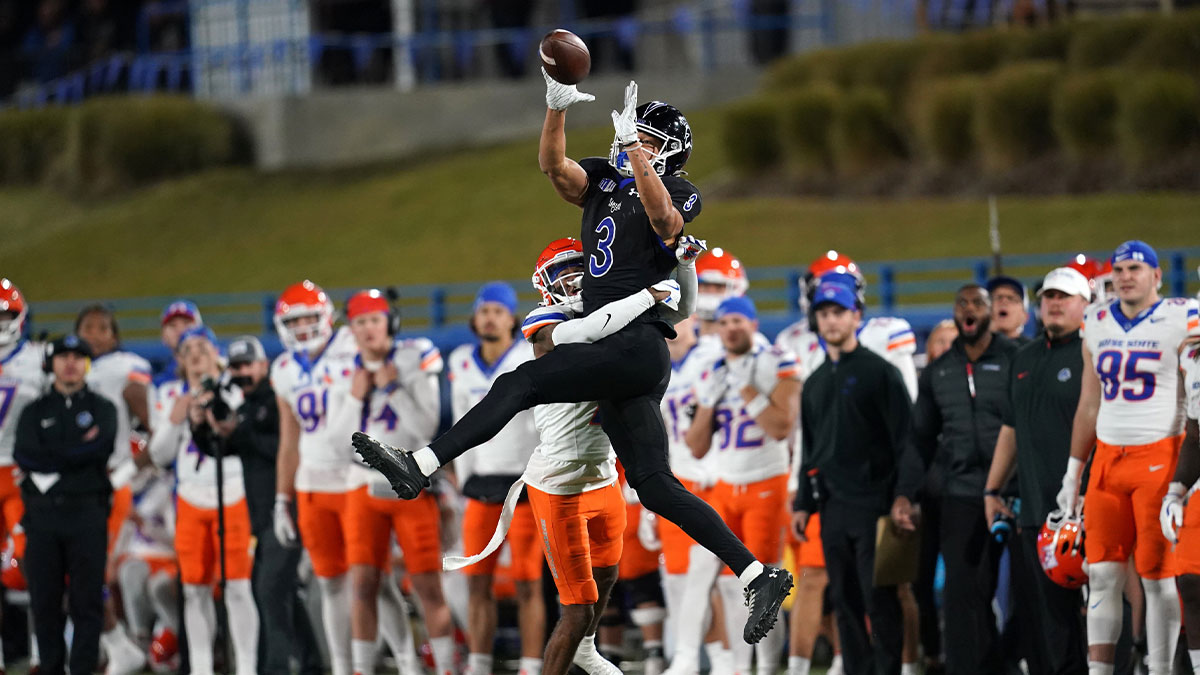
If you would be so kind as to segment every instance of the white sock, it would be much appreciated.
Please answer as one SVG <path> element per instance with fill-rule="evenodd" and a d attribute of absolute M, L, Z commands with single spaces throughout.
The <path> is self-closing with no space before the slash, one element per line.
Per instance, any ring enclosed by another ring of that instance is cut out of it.
<path fill-rule="evenodd" d="M 916 663 L 904 663 L 901 667 L 901 675 L 919 675 L 917 665 Z"/>
<path fill-rule="evenodd" d="M 330 658 L 332 675 L 351 675 L 350 628 L 350 591 L 345 574 L 336 577 L 318 578 L 318 585 L 320 590 L 322 603 L 322 621 Z"/>
<path fill-rule="evenodd" d="M 1189 649 L 1188 652 L 1191 664 L 1192 663 L 1194 675 L 1200 675 L 1200 649 Z"/>
<path fill-rule="evenodd" d="M 519 661 L 519 675 L 541 675 L 543 664 L 543 659 L 539 658 L 525 657 L 521 657 Z"/>
<path fill-rule="evenodd" d="M 735 672 L 735 659 L 732 649 L 723 648 L 718 654 L 713 669 L 719 675 L 733 675 Z"/>
<path fill-rule="evenodd" d="M 689 549 L 689 569 L 685 576 L 685 587 L 694 591 L 683 595 L 675 623 L 675 643 L 672 672 L 679 672 L 681 668 L 686 668 L 686 672 L 696 672 L 699 668 L 699 654 L 711 617 L 710 594 L 702 589 L 711 589 L 720 571 L 722 563 L 712 553 L 697 545 Z"/>
<path fill-rule="evenodd" d="M 192 675 L 213 675 L 213 661 L 212 657 L 215 626 L 215 607 L 211 590 L 208 586 L 187 584 L 184 588 L 184 623 L 186 629 L 190 668 Z"/>
<path fill-rule="evenodd" d="M 175 590 L 176 579 L 163 573 L 151 577 L 148 583 L 148 593 L 156 618 L 160 625 L 165 627 L 175 634 L 179 634 L 178 618 L 179 612 L 179 597 Z"/>
<path fill-rule="evenodd" d="M 388 646 L 402 671 L 405 663 L 413 658 L 414 648 L 412 630 L 408 617 L 407 604 L 391 576 L 387 575 L 382 583 L 377 603 L 378 631 Z M 359 667 L 355 665 L 355 672 Z"/>
<path fill-rule="evenodd" d="M 435 667 L 437 671 L 436 675 L 454 675 L 454 642 L 452 636 L 444 636 L 446 637 L 431 638 L 430 642 L 434 657 Z"/>
<path fill-rule="evenodd" d="M 1146 631 L 1149 675 L 1170 675 L 1172 662 L 1174 656 L 1181 627 L 1181 610 L 1177 588 L 1173 576 L 1163 579 L 1142 579 L 1146 606 Z"/>
<path fill-rule="evenodd" d="M 799 656 L 789 656 L 788 660 L 787 675 L 808 675 L 811 667 L 811 663 L 810 659 Z"/>
<path fill-rule="evenodd" d="M 832 658 L 830 667 L 827 672 L 831 675 L 835 673 L 839 674 L 843 673 L 843 660 L 841 654 L 835 654 Z"/>
<path fill-rule="evenodd" d="M 704 644 L 704 651 L 709 661 L 711 669 L 716 670 L 717 664 L 721 660 L 723 651 L 726 651 L 723 644 L 719 641 L 715 641 Z"/>
<path fill-rule="evenodd" d="M 351 655 L 353 671 L 355 675 L 374 675 L 377 655 L 376 640 L 369 640 L 351 639 Z"/>
<path fill-rule="evenodd" d="M 427 446 L 411 454 L 413 458 L 422 472 L 426 477 L 430 476 L 440 468 L 441 464 L 432 449 Z"/>
<path fill-rule="evenodd" d="M 1088 661 L 1088 675 L 1112 675 L 1114 671 L 1114 664 L 1094 661 Z"/>
<path fill-rule="evenodd" d="M 485 654 L 469 653 L 467 663 L 467 675 L 492 675 L 493 663 L 493 654 Z"/>
<path fill-rule="evenodd" d="M 259 617 L 253 596 L 249 579 L 227 580 L 226 587 L 226 601 L 229 625 L 236 661 L 236 675 L 256 675 L 257 671 L 258 640 L 259 636 Z"/>
<path fill-rule="evenodd" d="M 731 576 L 723 576 L 718 579 L 717 584 L 724 606 L 725 627 L 732 655 L 734 672 L 740 675 L 749 675 L 754 646 L 746 643 L 741 638 L 744 627 L 749 617 L 749 611 L 743 600 L 743 586 L 739 579 Z"/>
<path fill-rule="evenodd" d="M 765 567 L 761 562 L 755 560 L 743 570 L 744 571 L 737 576 L 743 586 L 747 586 L 760 574 L 764 571 Z"/>
<path fill-rule="evenodd" d="M 781 608 L 775 627 L 758 643 L 753 647 L 756 659 L 756 667 L 758 675 L 776 675 L 787 637 L 787 631 L 780 627 L 786 625 Z"/>

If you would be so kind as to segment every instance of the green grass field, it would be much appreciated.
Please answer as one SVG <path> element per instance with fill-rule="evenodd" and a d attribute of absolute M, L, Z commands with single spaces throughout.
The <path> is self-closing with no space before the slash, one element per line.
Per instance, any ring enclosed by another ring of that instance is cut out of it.
<path fill-rule="evenodd" d="M 522 277 L 529 274 L 536 254 L 549 239 L 578 233 L 578 210 L 557 200 L 536 164 L 536 137 L 480 151 L 453 153 L 418 163 L 339 171 L 288 172 L 264 175 L 245 168 L 214 171 L 98 201 L 73 200 L 46 188 L 2 189 L 0 193 L 0 274 L 15 279 L 33 299 L 97 298 L 279 288 L 305 276 L 327 286 L 459 281 Z M 841 249 L 860 260 L 988 254 L 985 200 L 850 201 L 725 196 L 708 200 L 692 232 L 733 251 L 749 265 L 805 264 L 828 247 Z M 1103 249 L 1135 235 L 1162 247 L 1200 244 L 1200 194 L 1113 194 L 1086 197 L 1002 198 L 999 203 L 1005 252 L 1017 253 Z M 693 115 L 697 146 L 688 169 L 700 189 L 723 182 L 722 159 L 718 150 L 719 110 Z M 612 130 L 596 129 L 569 134 L 568 155 L 606 154 Z"/>

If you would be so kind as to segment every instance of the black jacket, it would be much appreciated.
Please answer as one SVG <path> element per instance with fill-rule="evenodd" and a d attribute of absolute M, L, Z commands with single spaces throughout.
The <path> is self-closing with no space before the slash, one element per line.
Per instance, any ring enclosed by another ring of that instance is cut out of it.
<path fill-rule="evenodd" d="M 793 506 L 796 510 L 817 511 L 820 502 L 834 500 L 885 513 L 890 508 L 899 462 L 904 450 L 911 423 L 911 405 L 908 391 L 898 370 L 883 358 L 860 345 L 854 351 L 842 353 L 837 362 L 827 358 L 807 380 L 803 388 L 801 420 L 804 453 L 798 490 Z M 814 494 L 814 482 L 824 494 Z"/>
<path fill-rule="evenodd" d="M 1009 373 L 1011 360 L 1017 348 L 1014 342 L 1002 335 L 993 332 L 991 344 L 975 363 L 969 362 L 961 338 L 955 340 L 951 349 L 925 368 L 920 377 L 913 417 L 912 442 L 903 463 L 897 493 L 914 500 L 923 482 L 926 469 L 935 461 L 941 469 L 944 494 L 948 496 L 982 498 L 999 430 L 1009 404 Z"/>
<path fill-rule="evenodd" d="M 117 427 L 117 413 L 113 402 L 85 387 L 67 397 L 54 388 L 24 408 L 18 421 L 14 450 L 14 460 L 26 475 L 21 484 L 23 498 L 27 504 L 49 497 L 108 496 L 112 490 L 107 473 L 107 462 L 113 451 Z M 60 478 L 45 494 L 32 482 L 31 472 L 59 474 Z"/>
<path fill-rule="evenodd" d="M 254 389 L 244 392 L 244 401 L 235 412 L 238 422 L 232 434 L 221 441 L 222 454 L 241 457 L 247 502 L 253 532 L 260 533 L 272 526 L 276 476 L 276 461 L 279 439 L 279 417 L 276 395 L 268 379 L 264 378 Z M 202 452 L 210 453 L 212 437 L 211 428 L 206 424 L 193 428 L 193 439 Z"/>

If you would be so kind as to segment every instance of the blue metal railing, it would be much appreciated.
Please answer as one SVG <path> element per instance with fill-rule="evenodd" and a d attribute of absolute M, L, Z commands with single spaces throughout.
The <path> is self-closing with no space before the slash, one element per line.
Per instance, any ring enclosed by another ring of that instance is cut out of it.
<path fill-rule="evenodd" d="M 984 282 L 991 272 L 991 258 L 964 257 L 867 262 L 860 263 L 867 281 L 868 314 L 899 316 L 908 319 L 922 339 L 937 321 L 950 315 L 951 296 L 964 282 Z M 443 284 L 418 284 L 395 286 L 403 331 L 430 337 L 445 351 L 472 338 L 466 325 L 480 281 Z M 86 305 L 100 303 L 116 311 L 126 345 L 153 359 L 166 359 L 168 353 L 158 344 L 159 312 L 177 296 L 32 301 L 30 327 L 32 334 L 58 334 L 71 329 L 76 313 Z M 276 291 L 195 294 L 186 296 L 200 307 L 206 323 L 224 340 L 239 334 L 258 334 L 273 353 L 279 349 L 272 318 Z M 759 306 L 763 331 L 770 336 L 800 317 L 799 302 L 801 268 L 792 266 L 750 268 L 751 296 Z M 1171 296 L 1193 295 L 1200 287 L 1192 274 L 1200 262 L 1200 246 L 1160 251 L 1164 272 L 1164 293 Z M 1053 267 L 1063 265 L 1079 252 L 1006 256 L 1003 271 L 1031 285 Z M 530 310 L 539 299 L 527 279 L 508 280 L 518 291 L 522 311 Z M 326 289 L 339 307 L 357 288 Z"/>

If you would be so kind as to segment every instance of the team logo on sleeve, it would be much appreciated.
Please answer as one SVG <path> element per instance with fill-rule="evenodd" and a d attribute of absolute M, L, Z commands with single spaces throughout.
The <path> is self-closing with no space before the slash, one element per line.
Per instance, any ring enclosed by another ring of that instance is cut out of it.
<path fill-rule="evenodd" d="M 683 206 L 683 211 L 690 211 L 694 206 L 698 198 L 698 194 L 692 194 L 686 201 Z"/>
<path fill-rule="evenodd" d="M 599 189 L 604 192 L 612 192 L 617 186 L 616 182 L 611 179 L 607 178 L 602 178 L 599 183 Z"/>

